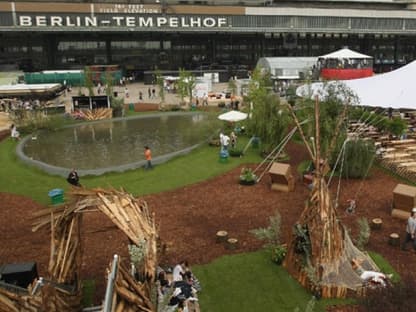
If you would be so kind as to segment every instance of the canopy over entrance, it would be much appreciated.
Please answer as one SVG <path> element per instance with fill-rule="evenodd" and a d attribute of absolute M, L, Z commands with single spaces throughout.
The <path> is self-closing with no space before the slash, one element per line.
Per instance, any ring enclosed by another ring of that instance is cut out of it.
<path fill-rule="evenodd" d="M 413 62 L 396 70 L 386 73 L 367 78 L 325 83 L 314 83 L 310 85 L 304 85 L 298 88 L 296 92 L 298 96 L 311 96 L 313 99 L 316 95 L 322 98 L 326 97 L 328 86 L 337 84 L 344 85 L 358 96 L 358 103 L 363 106 L 390 108 L 416 109 L 416 90 L 414 84 L 414 78 L 416 75 L 416 61 Z"/>

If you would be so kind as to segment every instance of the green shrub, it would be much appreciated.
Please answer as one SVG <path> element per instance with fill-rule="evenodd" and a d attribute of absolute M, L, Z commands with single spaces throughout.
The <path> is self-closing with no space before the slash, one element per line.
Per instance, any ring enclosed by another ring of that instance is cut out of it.
<path fill-rule="evenodd" d="M 364 249 L 365 245 L 367 245 L 371 234 L 371 230 L 367 219 L 363 217 L 357 220 L 359 227 L 359 232 L 358 236 L 356 240 L 356 247 L 362 250 Z"/>
<path fill-rule="evenodd" d="M 287 253 L 287 247 L 284 245 L 280 245 L 273 247 L 271 251 L 272 251 L 272 256 L 271 254 L 272 260 L 272 261 L 279 265 L 282 264 L 283 261 Z"/>
<path fill-rule="evenodd" d="M 256 238 L 260 240 L 265 241 L 265 247 L 275 247 L 281 245 L 280 237 L 281 229 L 281 217 L 280 212 L 276 211 L 274 216 L 270 216 L 269 219 L 270 224 L 268 227 L 264 228 L 260 228 L 254 229 L 250 231 Z"/>
<path fill-rule="evenodd" d="M 344 155 L 341 155 L 341 162 L 338 166 L 337 171 L 342 169 L 341 176 L 347 178 L 361 178 L 366 177 L 373 162 L 375 155 L 375 149 L 374 144 L 370 141 L 365 141 L 361 139 L 354 139 L 346 142 L 345 144 Z M 338 150 L 333 156 L 331 160 L 331 167 L 335 166 L 336 157 L 340 152 L 341 146 L 339 146 Z"/>
<path fill-rule="evenodd" d="M 240 175 L 240 181 L 251 182 L 256 180 L 257 178 L 257 177 L 253 172 L 251 168 L 247 168 L 243 167 L 241 170 Z"/>

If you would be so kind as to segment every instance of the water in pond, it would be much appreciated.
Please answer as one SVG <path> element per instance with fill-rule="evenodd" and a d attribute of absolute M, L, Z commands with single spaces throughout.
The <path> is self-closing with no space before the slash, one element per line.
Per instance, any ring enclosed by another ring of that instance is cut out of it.
<path fill-rule="evenodd" d="M 123 165 L 144 160 L 144 146 L 148 145 L 151 149 L 154 157 L 171 153 L 190 147 L 202 142 L 215 133 L 219 126 L 215 119 L 205 114 L 195 114 L 173 115 L 162 114 L 162 115 L 114 121 L 106 121 L 80 125 L 63 129 L 53 132 L 43 132 L 39 133 L 36 140 L 28 140 L 22 151 L 30 158 L 55 166 L 69 168 L 73 167 L 79 169 L 91 169 L 104 168 Z"/>

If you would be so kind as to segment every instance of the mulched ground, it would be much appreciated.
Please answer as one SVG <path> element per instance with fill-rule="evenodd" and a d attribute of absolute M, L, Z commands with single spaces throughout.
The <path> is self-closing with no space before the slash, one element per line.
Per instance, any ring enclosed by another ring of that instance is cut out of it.
<path fill-rule="evenodd" d="M 161 259 L 162 264 L 175 264 L 181 259 L 188 259 L 191 265 L 207 263 L 222 255 L 258 250 L 262 244 L 249 233 L 250 229 L 268 226 L 268 218 L 278 210 L 282 216 L 282 233 L 283 241 L 289 241 L 293 225 L 302 211 L 309 192 L 298 177 L 295 191 L 290 193 L 271 191 L 269 178 L 265 176 L 260 183 L 253 186 L 242 186 L 237 183 L 241 167 L 213 179 L 160 194 L 145 196 L 145 200 L 154 211 L 159 225 L 161 241 L 168 247 Z M 399 181 L 375 168 L 367 180 L 342 180 L 341 185 L 339 215 L 343 222 L 351 229 L 353 238 L 357 233 L 357 218 L 364 217 L 370 220 L 377 217 L 382 218 L 383 222 L 382 229 L 372 232 L 368 248 L 382 254 L 402 276 L 411 275 L 416 276 L 416 255 L 410 251 L 406 252 L 387 244 L 389 233 L 396 232 L 403 236 L 405 228 L 405 221 L 391 218 L 390 211 L 393 190 Z M 47 228 L 34 233 L 31 232 L 31 214 L 43 207 L 25 197 L 0 192 L 0 264 L 30 261 L 36 261 L 40 275 L 46 275 L 49 253 L 49 244 L 50 238 Z M 98 213 L 91 213 L 86 215 L 84 223 L 85 240 L 82 279 L 91 278 L 97 280 L 97 300 L 103 297 L 105 280 L 105 271 L 114 254 L 127 255 L 127 238 L 105 216 Z M 218 230 L 227 230 L 229 235 L 238 239 L 241 246 L 235 251 L 228 251 L 220 244 L 215 244 L 215 235 Z M 295 169 L 297 164 L 308 157 L 301 146 L 291 144 L 287 150 L 291 158 L 291 163 Z M 357 211 L 353 214 L 345 213 L 346 201 L 350 198 L 357 198 Z M 338 181 L 337 178 L 331 185 L 335 194 Z"/>

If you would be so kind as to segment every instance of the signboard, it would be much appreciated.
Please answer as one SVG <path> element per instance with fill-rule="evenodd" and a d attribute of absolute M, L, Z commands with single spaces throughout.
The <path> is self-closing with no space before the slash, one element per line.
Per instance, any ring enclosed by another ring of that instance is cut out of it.
<path fill-rule="evenodd" d="M 228 26 L 228 20 L 224 17 L 212 17 L 190 16 L 143 16 L 131 14 L 127 15 L 115 15 L 103 14 L 99 16 L 83 15 L 48 15 L 17 15 L 17 26 L 24 27 L 89 27 L 91 28 L 108 26 L 115 27 L 164 28 L 219 28 Z"/>

